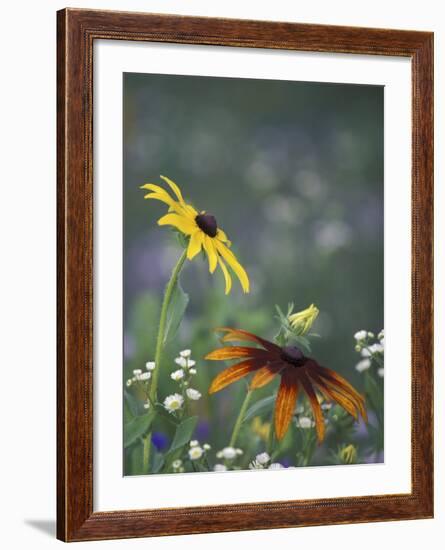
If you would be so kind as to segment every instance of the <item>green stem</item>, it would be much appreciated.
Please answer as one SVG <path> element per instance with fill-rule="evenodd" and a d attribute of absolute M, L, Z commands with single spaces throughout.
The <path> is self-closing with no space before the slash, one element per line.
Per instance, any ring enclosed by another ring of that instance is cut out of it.
<path fill-rule="evenodd" d="M 164 345 L 164 338 L 168 307 L 170 302 L 173 291 L 186 258 L 187 252 L 185 248 L 184 251 L 173 269 L 170 279 L 167 284 L 164 295 L 161 311 L 155 351 L 155 368 L 152 375 L 152 380 L 150 388 L 150 399 L 155 402 L 157 393 L 157 388 L 161 364 L 161 358 Z"/>
<path fill-rule="evenodd" d="M 174 289 L 186 258 L 187 251 L 185 248 L 173 269 L 170 279 L 167 284 L 164 294 L 161 310 L 157 337 L 154 362 L 155 360 L 155 368 L 152 374 L 150 389 L 148 397 L 151 403 L 156 402 L 157 400 L 157 389 L 161 364 L 161 358 L 164 345 L 164 339 L 168 308 L 171 298 Z M 148 468 L 150 456 L 151 429 L 146 438 L 148 444 L 146 447 L 144 439 L 144 467 L 146 462 Z"/>
<path fill-rule="evenodd" d="M 251 398 L 252 394 L 254 390 L 248 390 L 246 394 L 245 398 L 243 402 L 232 433 L 229 444 L 230 447 L 234 447 L 238 436 L 239 431 L 241 427 L 245 414 Z"/>
<path fill-rule="evenodd" d="M 148 473 L 149 467 L 150 450 L 151 440 L 151 433 L 148 433 L 143 439 L 143 474 Z"/>

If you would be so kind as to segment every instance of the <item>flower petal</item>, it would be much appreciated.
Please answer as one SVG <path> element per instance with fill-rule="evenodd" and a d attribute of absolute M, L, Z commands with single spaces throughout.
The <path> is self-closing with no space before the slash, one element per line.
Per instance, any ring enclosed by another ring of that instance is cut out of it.
<path fill-rule="evenodd" d="M 367 413 L 364 404 L 364 397 L 356 391 L 354 387 L 345 379 L 340 375 L 334 371 L 321 366 L 314 362 L 314 371 L 321 376 L 323 380 L 330 382 L 334 386 L 343 394 L 354 402 L 359 410 L 361 415 L 365 422 L 367 422 Z"/>
<path fill-rule="evenodd" d="M 191 221 L 183 216 L 176 214 L 166 214 L 158 220 L 158 225 L 162 226 L 165 225 L 172 225 L 186 235 L 190 235 L 196 231 L 196 225 Z"/>
<path fill-rule="evenodd" d="M 357 422 L 358 418 L 358 409 L 353 401 L 337 390 L 333 387 L 324 382 L 316 373 L 310 371 L 309 376 L 317 386 L 319 390 L 328 400 L 332 400 L 336 402 L 348 412 Z"/>
<path fill-rule="evenodd" d="M 214 393 L 222 389 L 228 385 L 242 378 L 251 372 L 260 368 L 264 363 L 264 361 L 257 359 L 249 359 L 232 366 L 224 370 L 217 375 L 212 382 L 209 391 L 210 394 Z"/>
<path fill-rule="evenodd" d="M 204 235 L 203 245 L 208 258 L 209 264 L 209 270 L 211 274 L 215 271 L 217 264 L 217 256 L 214 244 L 212 239 L 208 235 Z"/>
<path fill-rule="evenodd" d="M 294 373 L 292 368 L 288 369 L 285 369 L 282 375 L 275 405 L 275 431 L 277 439 L 282 439 L 284 436 L 288 428 L 291 421 L 297 398 L 299 387 L 299 383 L 297 378 Z"/>
<path fill-rule="evenodd" d="M 250 389 L 257 389 L 266 385 L 273 380 L 278 372 L 284 367 L 281 363 L 264 366 L 257 371 L 252 379 L 250 386 Z"/>
<path fill-rule="evenodd" d="M 220 240 L 221 242 L 226 243 L 230 246 L 230 242 L 226 234 L 222 229 L 218 228 L 216 238 Z"/>
<path fill-rule="evenodd" d="M 304 372 L 299 373 L 299 379 L 308 398 L 313 412 L 318 440 L 320 443 L 323 441 L 325 433 L 325 424 L 323 415 L 321 407 L 316 394 L 314 390 L 310 380 Z"/>
<path fill-rule="evenodd" d="M 171 180 L 167 177 L 166 177 L 162 175 L 159 177 L 166 182 L 172 190 L 176 196 L 179 202 L 183 205 L 185 204 L 181 191 L 177 184 L 176 184 Z"/>
<path fill-rule="evenodd" d="M 198 230 L 191 234 L 187 250 L 187 259 L 191 260 L 201 251 L 203 240 L 204 235 L 202 231 L 198 229 Z"/>
<path fill-rule="evenodd" d="M 205 358 L 207 360 L 227 360 L 240 358 L 247 357 L 263 359 L 268 360 L 268 352 L 264 350 L 250 347 L 232 346 L 227 347 L 219 348 L 209 353 Z"/>
<path fill-rule="evenodd" d="M 227 332 L 221 339 L 222 342 L 237 341 L 252 341 L 257 343 L 261 345 L 266 349 L 271 352 L 276 352 L 279 356 L 281 353 L 281 348 L 277 345 L 252 333 L 249 332 L 242 329 L 237 329 L 227 327 L 215 328 L 215 332 Z"/>
<path fill-rule="evenodd" d="M 221 259 L 222 258 L 218 257 L 218 262 L 220 266 L 224 276 L 225 282 L 225 292 L 226 296 L 230 292 L 232 285 L 232 280 L 227 268 L 224 263 Z"/>
<path fill-rule="evenodd" d="M 249 280 L 246 272 L 238 261 L 233 253 L 220 241 L 217 240 L 215 241 L 217 250 L 226 261 L 233 270 L 237 276 L 241 284 L 242 289 L 245 293 L 249 293 Z"/>

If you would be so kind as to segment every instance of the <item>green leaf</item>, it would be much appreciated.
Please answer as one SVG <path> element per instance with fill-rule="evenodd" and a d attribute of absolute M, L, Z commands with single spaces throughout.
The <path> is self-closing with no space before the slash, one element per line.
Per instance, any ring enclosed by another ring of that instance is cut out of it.
<path fill-rule="evenodd" d="M 167 311 L 167 316 L 164 337 L 164 344 L 173 339 L 179 327 L 185 313 L 189 300 L 189 296 L 184 291 L 181 286 L 179 276 L 173 289 Z"/>
<path fill-rule="evenodd" d="M 179 424 L 176 430 L 172 443 L 170 447 L 169 452 L 174 451 L 180 448 L 190 441 L 196 426 L 198 419 L 197 415 L 186 419 Z"/>
<path fill-rule="evenodd" d="M 148 412 L 150 413 L 144 415 L 135 417 L 131 421 L 124 425 L 124 447 L 127 448 L 139 438 L 147 432 L 153 421 L 155 414 L 152 412 Z"/>
<path fill-rule="evenodd" d="M 311 348 L 310 341 L 305 337 L 300 335 L 290 334 L 291 338 L 295 340 L 299 346 L 300 347 L 304 348 L 304 350 L 310 353 L 311 353 Z"/>
<path fill-rule="evenodd" d="M 247 411 L 244 417 L 243 422 L 244 422 L 256 416 L 264 413 L 271 409 L 276 398 L 276 394 L 266 397 L 255 402 Z"/>

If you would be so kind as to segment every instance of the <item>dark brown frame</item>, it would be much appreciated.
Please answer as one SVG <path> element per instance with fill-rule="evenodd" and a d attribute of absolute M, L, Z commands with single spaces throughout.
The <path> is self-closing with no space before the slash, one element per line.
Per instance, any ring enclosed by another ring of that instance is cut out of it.
<path fill-rule="evenodd" d="M 65 9 L 57 13 L 58 131 L 58 403 L 57 411 L 58 453 L 57 537 L 66 541 L 120 538 L 332 524 L 425 518 L 433 518 L 433 134 L 433 33 L 423 32 L 173 16 L 151 14 Z M 97 39 L 148 41 L 377 55 L 410 57 L 412 64 L 412 472 L 412 491 L 402 494 L 182 508 L 107 512 L 93 512 L 93 233 L 92 96 L 93 42 Z"/>

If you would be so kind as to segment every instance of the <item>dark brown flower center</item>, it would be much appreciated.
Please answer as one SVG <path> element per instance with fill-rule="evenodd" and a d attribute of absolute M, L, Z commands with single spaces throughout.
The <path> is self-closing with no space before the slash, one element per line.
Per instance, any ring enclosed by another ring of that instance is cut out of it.
<path fill-rule="evenodd" d="M 209 214 L 200 214 L 196 216 L 195 220 L 198 226 L 204 233 L 212 238 L 216 236 L 218 228 L 217 224 L 216 219 L 213 215 Z"/>
<path fill-rule="evenodd" d="M 281 349 L 281 358 L 288 363 L 296 367 L 300 367 L 304 365 L 306 361 L 305 356 L 299 348 L 295 346 L 286 346 Z"/>

